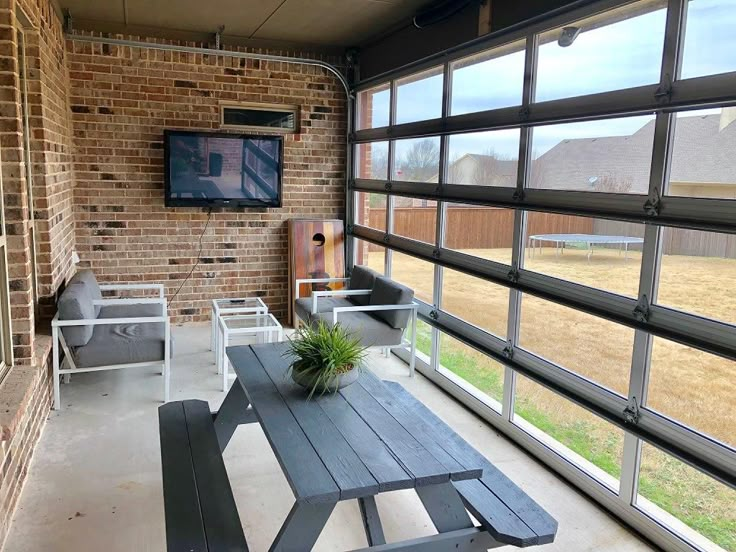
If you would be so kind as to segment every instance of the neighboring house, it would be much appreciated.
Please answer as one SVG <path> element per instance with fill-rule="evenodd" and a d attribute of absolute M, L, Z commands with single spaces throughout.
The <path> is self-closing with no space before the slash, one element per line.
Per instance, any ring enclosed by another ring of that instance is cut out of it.
<path fill-rule="evenodd" d="M 630 136 L 590 138 L 564 140 L 533 161 L 530 187 L 555 189 L 647 193 L 655 121 L 651 121 Z M 677 117 L 670 175 L 670 194 L 703 197 L 736 198 L 736 108 L 726 108 L 720 114 L 683 116 Z"/>

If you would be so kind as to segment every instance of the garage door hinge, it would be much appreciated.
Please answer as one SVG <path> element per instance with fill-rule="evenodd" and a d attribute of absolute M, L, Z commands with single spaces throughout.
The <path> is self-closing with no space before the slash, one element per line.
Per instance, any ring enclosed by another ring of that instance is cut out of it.
<path fill-rule="evenodd" d="M 650 307 L 649 302 L 646 295 L 643 295 L 634 309 L 633 314 L 634 318 L 640 322 L 647 322 L 649 318 L 650 314 Z"/>
<path fill-rule="evenodd" d="M 504 357 L 510 360 L 513 358 L 514 352 L 513 343 L 509 340 L 503 350 L 502 353 Z"/>
<path fill-rule="evenodd" d="M 652 216 L 659 216 L 661 209 L 661 197 L 658 189 L 655 188 L 652 194 L 646 201 L 644 204 L 644 209 L 647 215 Z"/>
<path fill-rule="evenodd" d="M 625 422 L 631 424 L 637 424 L 640 418 L 640 411 L 638 403 L 636 397 L 632 397 L 629 402 L 629 404 L 623 411 Z"/>

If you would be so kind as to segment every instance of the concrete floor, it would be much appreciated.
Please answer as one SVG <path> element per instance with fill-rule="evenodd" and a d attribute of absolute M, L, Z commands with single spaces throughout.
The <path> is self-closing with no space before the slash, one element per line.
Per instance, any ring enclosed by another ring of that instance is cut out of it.
<path fill-rule="evenodd" d="M 81 374 L 73 377 L 71 384 L 62 386 L 63 412 L 52 412 L 35 453 L 29 477 L 20 500 L 4 550 L 8 552 L 77 551 L 165 551 L 157 414 L 163 381 L 152 369 Z M 409 380 L 407 367 L 395 357 L 389 360 L 374 352 L 368 365 L 382 377 L 400 382 L 452 426 L 552 514 L 560 523 L 556 542 L 539 549 L 547 551 L 635 551 L 653 549 L 600 508 L 421 376 Z M 267 550 L 293 503 L 293 495 L 257 423 L 239 428 L 224 456 L 250 549 L 255 552 Z M 176 354 L 172 366 L 172 400 L 191 398 L 207 399 L 214 410 L 223 399 L 209 346 L 209 326 L 197 325 L 175 327 Z M 379 495 L 377 500 L 388 542 L 432 534 L 435 530 L 413 491 L 401 491 Z M 339 503 L 318 542 L 316 550 L 349 550 L 366 545 L 356 500 Z"/>

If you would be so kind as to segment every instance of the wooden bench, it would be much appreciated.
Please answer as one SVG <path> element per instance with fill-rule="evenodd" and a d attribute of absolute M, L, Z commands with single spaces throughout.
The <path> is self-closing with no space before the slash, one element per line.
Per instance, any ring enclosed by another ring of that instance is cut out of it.
<path fill-rule="evenodd" d="M 211 413 L 207 402 L 198 400 L 188 400 L 165 404 L 159 408 L 159 422 L 165 513 L 167 548 L 168 552 L 247 552 L 248 548 L 224 464 Z"/>
<path fill-rule="evenodd" d="M 461 463 L 465 462 L 483 465 L 483 476 L 479 479 L 452 481 L 462 499 L 465 506 L 489 534 L 498 542 L 519 547 L 547 544 L 554 541 L 558 524 L 548 513 L 469 444 L 460 437 L 446 424 L 420 402 L 415 399 L 399 383 L 384 381 L 385 385 L 391 388 L 401 401 L 401 407 L 415 413 L 430 427 L 438 441 L 442 442 L 443 448 Z"/>

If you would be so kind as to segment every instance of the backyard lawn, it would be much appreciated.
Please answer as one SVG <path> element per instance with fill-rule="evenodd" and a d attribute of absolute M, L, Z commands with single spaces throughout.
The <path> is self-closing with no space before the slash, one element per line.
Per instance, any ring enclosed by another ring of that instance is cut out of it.
<path fill-rule="evenodd" d="M 634 330 L 529 295 L 522 297 L 520 346 L 623 395 L 627 394 Z M 732 392 L 736 376 L 736 363 L 661 339 L 654 340 L 647 406 L 736 447 L 736 395 Z M 736 551 L 736 492 L 648 445 L 643 454 L 640 479 L 640 494 L 729 551 Z M 515 414 L 544 431 L 616 478 L 620 473 L 623 432 L 526 378 L 518 377 Z M 736 290 L 736 259 L 681 256 L 663 256 L 658 303 L 732 323 L 736 320 L 736 293 L 722 294 L 722 290 Z M 527 269 L 630 296 L 637 296 L 641 260 L 639 253 L 630 253 L 627 260 L 615 250 L 597 250 L 589 260 L 585 251 L 569 249 L 557 256 L 552 248 L 544 248 L 542 255 L 527 256 L 525 263 Z M 505 339 L 509 294 L 508 289 L 467 275 L 445 269 L 441 308 Z M 497 401 L 502 397 L 503 369 L 499 364 L 449 337 L 442 336 L 440 363 Z M 393 257 L 393 277 L 416 290 L 417 296 L 431 303 L 434 268 L 429 263 L 395 253 Z M 503 262 L 510 260 L 510 250 L 470 250 L 466 253 Z M 371 253 L 369 264 L 382 271 L 383 253 Z M 425 327 L 421 335 L 419 349 L 429 353 L 429 333 Z"/>

